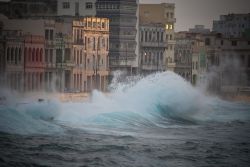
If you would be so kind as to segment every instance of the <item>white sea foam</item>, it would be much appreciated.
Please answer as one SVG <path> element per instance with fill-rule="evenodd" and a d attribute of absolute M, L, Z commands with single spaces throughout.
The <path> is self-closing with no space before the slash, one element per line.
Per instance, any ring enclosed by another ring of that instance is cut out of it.
<path fill-rule="evenodd" d="M 38 103 L 28 104 L 21 106 L 6 106 L 0 108 L 0 131 L 14 133 L 37 133 L 60 132 L 61 128 L 57 124 L 62 124 L 69 127 L 85 128 L 88 126 L 111 128 L 123 128 L 158 127 L 165 127 L 181 123 L 200 123 L 214 121 L 221 122 L 236 121 L 234 120 L 246 121 L 250 120 L 250 106 L 246 104 L 242 104 L 226 102 L 214 97 L 208 97 L 194 87 L 179 76 L 171 72 L 164 72 L 150 75 L 144 78 L 140 77 L 126 80 L 122 83 L 117 81 L 112 84 L 112 90 L 109 96 L 94 90 L 90 101 L 75 103 L 61 103 L 54 101 Z"/>

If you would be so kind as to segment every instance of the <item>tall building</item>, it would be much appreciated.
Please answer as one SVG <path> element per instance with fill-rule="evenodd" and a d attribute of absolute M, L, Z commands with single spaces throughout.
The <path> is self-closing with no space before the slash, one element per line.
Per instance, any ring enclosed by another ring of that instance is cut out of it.
<path fill-rule="evenodd" d="M 96 9 L 95 4 L 96 0 L 61 0 L 57 0 L 57 16 L 69 16 L 74 17 L 91 16 L 95 16 L 96 14 Z"/>
<path fill-rule="evenodd" d="M 106 18 L 87 17 L 79 20 L 73 20 L 73 54 L 75 66 L 73 70 L 73 88 L 78 91 L 83 92 L 89 92 L 94 89 L 97 89 L 102 91 L 106 91 L 107 89 L 109 70 L 108 64 L 109 64 L 108 60 L 109 42 L 109 20 Z"/>
<path fill-rule="evenodd" d="M 139 46 L 142 71 L 145 68 L 150 69 L 153 71 L 165 70 L 169 70 L 173 71 L 176 66 L 174 59 L 175 37 L 174 29 L 174 25 L 176 21 L 174 12 L 175 10 L 175 5 L 170 3 L 164 3 L 160 4 L 140 4 L 139 9 L 139 17 L 140 41 L 141 41 Z"/>
<path fill-rule="evenodd" d="M 138 67 L 138 60 L 137 56 L 135 52 L 136 48 L 136 29 L 137 19 L 136 15 L 137 9 L 137 0 L 96 0 L 96 11 L 97 17 L 102 17 L 110 19 L 110 42 L 109 59 L 109 63 L 111 71 L 120 70 L 125 70 L 129 74 L 136 74 Z"/>
<path fill-rule="evenodd" d="M 57 10 L 57 0 L 15 0 L 11 0 L 8 2 L 1 2 L 1 6 L 2 5 L 5 7 L 4 10 L 1 10 L 1 13 L 4 14 L 10 18 L 28 18 L 32 17 L 35 18 L 37 17 L 42 18 L 47 17 L 56 16 Z"/>
<path fill-rule="evenodd" d="M 250 38 L 250 13 L 246 14 L 235 14 L 221 15 L 219 20 L 213 21 L 213 31 L 223 34 L 226 37 L 232 37 L 237 38 L 242 37 L 246 37 Z"/>

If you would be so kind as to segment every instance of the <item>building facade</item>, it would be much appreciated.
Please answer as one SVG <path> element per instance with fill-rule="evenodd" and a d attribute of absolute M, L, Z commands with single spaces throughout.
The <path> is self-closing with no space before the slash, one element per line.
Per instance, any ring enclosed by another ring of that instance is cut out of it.
<path fill-rule="evenodd" d="M 96 0 L 61 0 L 57 0 L 57 16 L 70 16 L 74 17 L 85 16 L 95 16 L 96 14 L 96 8 L 95 6 Z"/>
<path fill-rule="evenodd" d="M 235 14 L 221 15 L 219 20 L 213 21 L 213 31 L 223 34 L 224 37 L 231 37 L 235 38 L 246 37 L 250 38 L 250 13 L 246 14 Z"/>
<path fill-rule="evenodd" d="M 210 33 L 210 29 L 204 27 L 206 26 L 203 25 L 195 25 L 194 28 L 191 28 L 190 27 L 189 32 L 193 33 L 197 33 L 204 34 Z"/>
<path fill-rule="evenodd" d="M 111 71 L 120 70 L 126 71 L 128 75 L 137 73 L 138 67 L 138 59 L 136 53 L 136 27 L 137 19 L 136 15 L 137 9 L 137 0 L 125 0 L 127 1 L 119 0 L 96 0 L 96 11 L 97 17 L 102 17 L 110 19 L 110 42 L 109 59 L 110 67 Z"/>
<path fill-rule="evenodd" d="M 242 38 L 230 38 L 224 37 L 220 34 L 214 33 L 203 36 L 203 38 L 207 52 L 207 69 L 209 85 L 208 85 L 210 90 L 215 92 L 224 93 L 245 93 L 246 88 L 250 87 L 250 44 L 249 40 Z"/>
<path fill-rule="evenodd" d="M 109 58 L 108 54 L 109 48 L 109 20 L 105 18 L 87 17 L 86 18 L 78 20 L 73 21 L 73 54 L 75 66 L 73 70 L 73 86 L 75 90 L 82 92 L 89 92 L 94 89 L 97 89 L 102 91 L 106 91 L 107 89 L 109 70 Z"/>
<path fill-rule="evenodd" d="M 167 47 L 167 39 L 165 38 L 166 34 L 166 32 L 165 25 L 161 24 L 155 25 L 157 24 L 147 24 L 145 25 L 140 25 L 140 72 L 143 74 L 149 74 L 153 72 L 161 71 L 165 71 L 166 67 L 166 57 L 164 56 L 165 51 Z"/>
<path fill-rule="evenodd" d="M 143 63 L 145 59 L 145 49 L 147 53 L 154 53 L 156 58 L 156 62 L 160 62 L 162 63 L 163 70 L 168 70 L 174 71 L 176 65 L 174 59 L 175 37 L 174 29 L 174 25 L 176 21 L 174 12 L 175 10 L 175 5 L 170 3 L 164 3 L 160 4 L 140 4 L 139 9 L 139 25 L 140 29 L 145 31 L 140 31 L 141 33 L 140 35 L 141 41 L 143 37 L 144 42 L 140 43 L 140 56 L 141 60 Z M 162 68 L 159 68 L 158 63 L 156 65 L 156 70 L 162 70 Z M 157 51 L 158 53 L 160 60 L 157 59 Z M 153 61 L 151 63 L 155 64 Z M 151 59 L 154 60 L 155 58 Z M 158 48 L 158 52 L 157 49 L 155 49 Z"/>
<path fill-rule="evenodd" d="M 21 19 L 22 18 L 32 18 L 30 17 L 37 18 L 52 17 L 56 16 L 57 10 L 57 0 L 15 0 L 11 0 L 8 2 L 0 2 L 1 4 L 0 6 L 3 5 L 3 10 L 1 10 L 1 13 L 9 17 L 10 18 L 17 18 Z"/>

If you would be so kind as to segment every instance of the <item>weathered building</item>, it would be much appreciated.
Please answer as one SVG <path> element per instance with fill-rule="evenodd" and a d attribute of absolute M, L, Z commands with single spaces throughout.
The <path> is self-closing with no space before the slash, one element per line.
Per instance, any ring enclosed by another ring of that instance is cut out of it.
<path fill-rule="evenodd" d="M 109 59 L 110 67 L 111 71 L 120 70 L 126 70 L 129 75 L 137 73 L 138 65 L 138 58 L 136 54 L 136 33 L 137 33 L 136 29 L 137 19 L 136 15 L 137 9 L 137 0 L 125 0 L 127 1 L 119 0 L 96 0 L 96 13 L 97 17 L 102 17 L 110 19 L 110 40 Z"/>
<path fill-rule="evenodd" d="M 57 16 L 69 16 L 73 17 L 90 16 L 95 16 L 96 14 L 96 9 L 95 4 L 96 0 L 66 0 L 57 0 Z"/>
<path fill-rule="evenodd" d="M 144 38 L 144 40 L 147 40 L 147 47 L 145 43 L 140 43 L 140 56 L 141 58 L 145 57 L 145 49 L 149 53 L 160 52 L 159 56 L 160 60 L 157 59 L 157 53 L 155 55 L 156 62 L 162 62 L 162 67 L 166 67 L 162 70 L 168 70 L 174 71 L 176 65 L 174 61 L 175 36 L 174 29 L 174 25 L 176 21 L 175 16 L 175 5 L 170 3 L 163 3 L 159 4 L 140 4 L 139 9 L 139 25 L 140 29 L 145 31 L 141 31 L 140 38 Z M 158 69 L 156 64 L 156 70 L 157 70 L 161 70 L 158 65 Z M 161 57 L 161 53 L 163 53 L 162 59 Z M 145 27 L 149 27 L 146 30 Z"/>
<path fill-rule="evenodd" d="M 105 18 L 90 17 L 86 17 L 86 18 L 78 20 L 73 20 L 73 54 L 75 66 L 73 70 L 73 77 L 74 89 L 81 92 L 89 92 L 94 89 L 105 91 L 107 90 L 108 79 L 109 71 L 109 62 L 108 58 L 109 44 L 109 20 Z"/>
<path fill-rule="evenodd" d="M 174 71 L 175 72 L 184 78 L 188 81 L 195 85 L 204 83 L 206 78 L 205 77 L 207 64 L 206 61 L 206 51 L 203 40 L 202 41 L 201 34 L 188 32 L 179 32 L 175 35 L 176 39 L 175 56 L 176 67 Z"/>
<path fill-rule="evenodd" d="M 247 37 L 250 38 L 250 13 L 246 14 L 235 14 L 221 15 L 219 20 L 217 20 L 213 21 L 213 31 L 223 34 L 224 37 L 237 38 L 243 37 Z"/>
<path fill-rule="evenodd" d="M 249 40 L 242 38 L 230 38 L 224 37 L 220 34 L 212 33 L 211 34 L 203 35 L 203 40 L 205 44 L 207 52 L 207 69 L 209 85 L 208 85 L 210 90 L 221 93 L 240 93 L 241 90 L 242 94 L 250 85 L 250 44 Z"/>
<path fill-rule="evenodd" d="M 166 70 L 166 58 L 164 55 L 167 45 L 166 32 L 165 25 L 161 24 L 150 24 L 142 25 L 141 23 L 140 28 L 140 72 L 143 74 L 148 74 L 153 72 L 162 71 Z"/>
<path fill-rule="evenodd" d="M 2 3 L 0 4 L 4 6 L 4 10 L 1 10 L 1 13 L 9 17 L 10 18 L 32 18 L 30 17 L 37 18 L 52 17 L 56 16 L 57 10 L 57 0 L 16 0 L 12 0 L 8 2 L 0 2 Z"/>

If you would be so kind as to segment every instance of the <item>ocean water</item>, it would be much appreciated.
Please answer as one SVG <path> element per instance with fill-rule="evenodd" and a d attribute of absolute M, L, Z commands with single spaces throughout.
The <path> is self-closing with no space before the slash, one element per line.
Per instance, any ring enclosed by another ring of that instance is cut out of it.
<path fill-rule="evenodd" d="M 0 166 L 105 166 L 158 167 L 162 166 L 172 167 L 205 166 L 246 167 L 250 166 L 250 104 L 227 102 L 215 97 L 207 96 L 201 91 L 193 87 L 182 78 L 170 72 L 164 72 L 155 74 L 142 78 L 133 78 L 124 83 L 115 79 L 111 85 L 112 93 L 106 95 L 94 90 L 91 100 L 83 102 L 72 102 L 62 103 L 55 100 L 47 100 L 40 103 L 30 100 L 24 103 L 19 100 L 0 106 Z"/>

